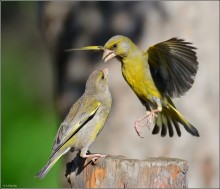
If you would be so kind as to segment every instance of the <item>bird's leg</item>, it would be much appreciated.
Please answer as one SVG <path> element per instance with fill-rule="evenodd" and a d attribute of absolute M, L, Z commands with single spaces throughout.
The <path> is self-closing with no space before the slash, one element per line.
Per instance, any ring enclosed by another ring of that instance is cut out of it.
<path fill-rule="evenodd" d="M 104 154 L 94 153 L 96 154 L 87 154 L 86 155 L 85 150 L 82 150 L 80 154 L 81 157 L 84 158 L 92 158 L 92 161 L 95 165 L 95 161 L 99 158 L 101 157 L 102 158 L 108 156 Z"/>
<path fill-rule="evenodd" d="M 141 127 L 145 126 L 144 125 L 140 123 L 140 122 L 146 118 L 147 118 L 147 126 L 150 131 L 150 126 L 152 122 L 153 119 L 154 121 L 154 116 L 158 116 L 154 113 L 156 112 L 151 112 L 155 110 L 152 110 L 150 111 L 148 111 L 145 113 L 147 114 L 135 121 L 135 129 L 139 137 L 140 136 L 142 138 L 144 138 L 141 133 Z"/>
<path fill-rule="evenodd" d="M 148 126 L 153 123 L 153 122 L 155 118 L 156 116 L 157 118 L 157 114 L 155 114 L 162 111 L 162 107 L 161 102 L 159 98 L 154 98 L 154 100 L 156 103 L 157 104 L 157 108 L 147 112 L 147 117 L 146 115 L 147 119 L 147 122 Z"/>
<path fill-rule="evenodd" d="M 157 116 L 156 112 L 157 113 L 162 111 L 162 106 L 159 99 L 155 99 L 155 100 L 157 104 L 157 108 L 150 111 L 148 111 L 145 113 L 147 114 L 135 121 L 135 129 L 139 137 L 140 136 L 142 138 L 144 137 L 141 134 L 140 128 L 144 125 L 140 124 L 140 123 L 143 119 L 147 118 L 147 126 L 150 131 L 150 127 L 154 120 Z"/>
<path fill-rule="evenodd" d="M 135 126 L 134 127 L 139 137 L 140 136 L 142 138 L 144 137 L 141 135 L 141 131 L 140 128 L 144 125 L 140 124 L 141 121 L 147 117 L 147 115 L 144 115 L 144 116 L 135 121 Z"/>
<path fill-rule="evenodd" d="M 151 110 L 149 113 L 148 111 L 146 116 L 147 118 L 147 124 L 149 129 L 150 129 L 149 125 L 152 123 L 153 123 L 155 117 L 157 117 L 157 114 L 155 113 L 161 112 L 162 109 L 153 109 L 155 110 Z"/>

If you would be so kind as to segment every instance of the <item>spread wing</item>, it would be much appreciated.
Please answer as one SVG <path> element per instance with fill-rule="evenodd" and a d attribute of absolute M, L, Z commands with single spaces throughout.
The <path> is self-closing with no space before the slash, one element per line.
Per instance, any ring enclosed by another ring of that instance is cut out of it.
<path fill-rule="evenodd" d="M 178 97 L 182 95 L 191 88 L 194 81 L 194 78 L 197 73 L 198 65 L 196 54 L 194 50 L 197 49 L 190 45 L 192 44 L 181 39 L 173 38 L 166 41 L 162 42 L 150 47 L 145 53 L 145 55 L 148 60 L 149 65 L 151 74 L 157 88 L 166 95 L 168 95 L 171 97 Z"/>
<path fill-rule="evenodd" d="M 94 116 L 101 104 L 99 101 L 91 97 L 90 98 L 86 97 L 82 98 L 80 98 L 71 108 L 69 113 L 65 119 L 62 123 L 57 133 L 53 146 L 53 151 L 52 155 L 64 144 L 84 126 L 87 121 L 89 121 Z"/>

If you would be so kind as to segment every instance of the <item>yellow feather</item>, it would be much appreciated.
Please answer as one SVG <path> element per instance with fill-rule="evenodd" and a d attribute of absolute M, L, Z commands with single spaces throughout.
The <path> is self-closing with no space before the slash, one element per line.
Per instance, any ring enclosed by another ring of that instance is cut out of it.
<path fill-rule="evenodd" d="M 146 100 L 150 100 L 152 95 L 153 96 L 156 97 L 161 98 L 161 95 L 155 85 L 151 76 L 150 71 L 146 69 L 146 66 L 148 66 L 141 57 L 142 56 L 135 56 L 135 57 L 127 59 L 123 59 L 122 62 L 123 60 L 122 72 L 125 79 L 136 94 L 138 96 Z"/>

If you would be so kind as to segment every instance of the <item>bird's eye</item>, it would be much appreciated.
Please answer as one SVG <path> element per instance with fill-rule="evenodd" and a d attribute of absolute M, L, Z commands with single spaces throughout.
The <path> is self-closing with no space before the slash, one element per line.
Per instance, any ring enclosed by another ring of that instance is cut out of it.
<path fill-rule="evenodd" d="M 103 73 L 101 79 L 103 80 L 105 78 L 104 75 Z"/>
<path fill-rule="evenodd" d="M 118 47 L 117 46 L 117 44 L 115 44 L 111 47 L 114 48 Z"/>

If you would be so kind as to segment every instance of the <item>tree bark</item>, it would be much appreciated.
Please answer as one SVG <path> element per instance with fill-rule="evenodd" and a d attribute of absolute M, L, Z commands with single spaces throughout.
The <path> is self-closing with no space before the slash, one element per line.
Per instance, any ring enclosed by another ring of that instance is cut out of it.
<path fill-rule="evenodd" d="M 67 171 L 66 176 L 72 188 L 188 188 L 187 177 L 187 173 L 188 169 L 187 162 L 184 160 L 173 158 L 166 158 L 162 157 L 154 158 L 148 158 L 144 160 L 131 159 L 127 159 L 122 156 L 108 156 L 104 158 L 99 158 L 94 166 L 90 159 L 82 159 L 77 155 L 75 159 L 67 165 Z"/>

